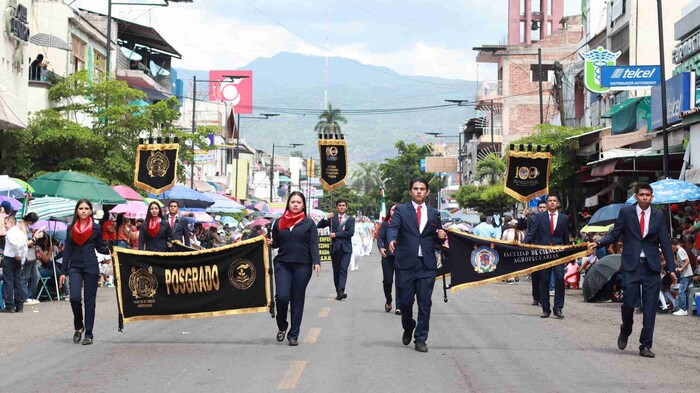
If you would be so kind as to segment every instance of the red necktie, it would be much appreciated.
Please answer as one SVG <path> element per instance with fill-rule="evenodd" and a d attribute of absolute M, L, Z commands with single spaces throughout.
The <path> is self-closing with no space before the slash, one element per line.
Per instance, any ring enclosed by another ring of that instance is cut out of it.
<path fill-rule="evenodd" d="M 550 213 L 550 227 L 551 233 L 553 236 L 555 231 L 554 218 L 555 214 L 554 213 Z"/>
<path fill-rule="evenodd" d="M 421 220 L 421 205 L 420 205 L 418 206 L 417 207 L 417 220 L 419 232 L 420 232 Z"/>
<path fill-rule="evenodd" d="M 641 212 L 640 225 L 640 231 L 642 239 L 644 237 L 645 223 L 645 212 L 643 211 Z"/>
<path fill-rule="evenodd" d="M 171 216 L 170 223 L 171 228 L 173 228 L 174 224 L 175 216 Z"/>

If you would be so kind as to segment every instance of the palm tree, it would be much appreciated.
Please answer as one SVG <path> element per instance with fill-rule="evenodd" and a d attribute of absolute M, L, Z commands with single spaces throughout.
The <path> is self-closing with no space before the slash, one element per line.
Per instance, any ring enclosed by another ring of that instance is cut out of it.
<path fill-rule="evenodd" d="M 353 171 L 351 177 L 351 183 L 357 192 L 364 195 L 383 184 L 380 175 L 379 164 L 375 162 L 361 162 Z"/>
<path fill-rule="evenodd" d="M 482 181 L 486 179 L 488 185 L 492 185 L 502 180 L 505 173 L 505 164 L 496 152 L 491 152 L 478 159 L 476 167 L 476 174 L 475 176 L 477 180 Z"/>
<path fill-rule="evenodd" d="M 329 102 L 328 107 L 319 117 L 320 121 L 316 125 L 314 129 L 318 134 L 337 134 L 341 133 L 341 129 L 339 123 L 347 123 L 347 121 L 341 114 L 341 110 L 333 107 Z"/>

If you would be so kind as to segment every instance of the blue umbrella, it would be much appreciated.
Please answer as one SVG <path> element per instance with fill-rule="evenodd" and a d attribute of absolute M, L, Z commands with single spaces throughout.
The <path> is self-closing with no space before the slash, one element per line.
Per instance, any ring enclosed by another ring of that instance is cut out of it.
<path fill-rule="evenodd" d="M 674 179 L 666 179 L 652 183 L 651 183 L 654 198 L 652 202 L 654 204 L 661 204 L 680 203 L 688 201 L 693 201 L 700 200 L 700 187 L 685 181 Z M 626 202 L 628 204 L 632 204 L 636 202 L 633 194 Z"/>
<path fill-rule="evenodd" d="M 169 190 L 157 196 L 150 194 L 149 197 L 158 199 L 163 201 L 166 206 L 169 201 L 173 200 L 178 201 L 181 208 L 196 208 L 205 209 L 214 204 L 214 200 L 210 197 L 198 191 L 180 185 L 176 185 Z"/>
<path fill-rule="evenodd" d="M 238 223 L 238 221 L 234 218 L 230 216 L 223 216 L 222 218 L 221 216 L 220 222 L 222 225 L 226 225 L 227 224 L 230 226 L 236 226 Z"/>
<path fill-rule="evenodd" d="M 587 225 L 592 225 L 605 226 L 611 224 L 615 222 L 619 214 L 620 210 L 626 206 L 626 204 L 619 203 L 605 206 L 598 210 L 594 214 L 589 221 Z"/>

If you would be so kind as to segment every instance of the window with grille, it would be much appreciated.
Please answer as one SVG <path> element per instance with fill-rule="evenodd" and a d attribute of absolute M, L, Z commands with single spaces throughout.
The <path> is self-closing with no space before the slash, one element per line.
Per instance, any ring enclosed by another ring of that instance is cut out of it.
<path fill-rule="evenodd" d="M 74 35 L 72 37 L 72 52 L 73 68 L 73 72 L 77 72 L 86 68 L 86 53 L 87 43 Z"/>
<path fill-rule="evenodd" d="M 93 79 L 96 81 L 101 81 L 105 80 L 106 72 L 106 56 L 96 50 L 93 50 L 94 60 L 94 72 Z"/>

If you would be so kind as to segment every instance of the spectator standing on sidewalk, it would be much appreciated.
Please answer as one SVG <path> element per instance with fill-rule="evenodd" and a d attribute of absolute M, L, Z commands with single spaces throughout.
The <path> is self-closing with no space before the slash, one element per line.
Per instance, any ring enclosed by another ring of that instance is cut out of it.
<path fill-rule="evenodd" d="M 22 266 L 25 261 L 28 247 L 35 247 L 36 239 L 27 240 L 28 226 L 37 221 L 29 223 L 28 220 L 32 219 L 36 214 L 32 216 L 28 215 L 23 218 L 22 222 L 18 222 L 14 216 L 6 216 L 4 223 L 7 230 L 6 241 L 3 258 L 3 272 L 4 276 L 3 291 L 3 295 L 5 307 L 1 312 L 9 313 L 18 312 L 23 312 L 24 300 L 24 291 L 23 287 L 26 287 L 26 280 L 23 280 L 23 273 Z"/>
<path fill-rule="evenodd" d="M 676 257 L 676 273 L 679 277 L 679 289 L 677 297 L 677 303 L 678 309 L 672 314 L 678 316 L 687 316 L 687 290 L 693 275 L 693 273 L 688 255 L 676 238 L 671 241 L 673 251 Z"/>

